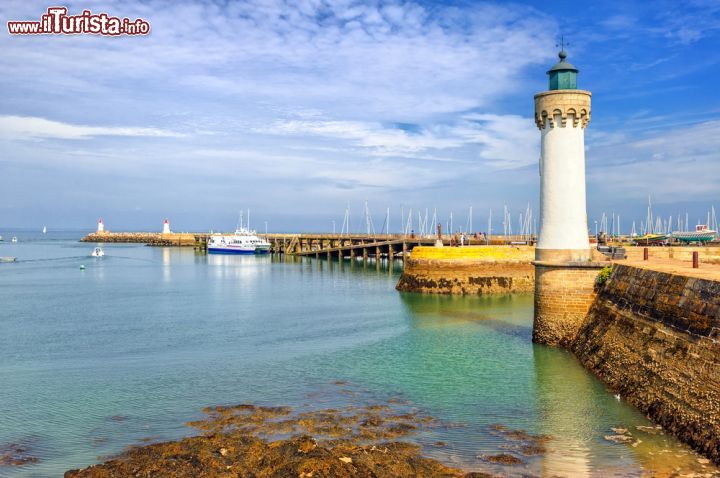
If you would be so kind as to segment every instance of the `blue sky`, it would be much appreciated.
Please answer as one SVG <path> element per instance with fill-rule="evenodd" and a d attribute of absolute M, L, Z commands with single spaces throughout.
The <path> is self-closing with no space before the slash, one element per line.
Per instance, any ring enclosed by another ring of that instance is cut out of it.
<path fill-rule="evenodd" d="M 236 224 L 238 209 L 250 208 L 258 230 L 267 219 L 270 230 L 330 230 L 333 218 L 339 226 L 349 203 L 354 226 L 360 227 L 363 204 L 367 199 L 379 229 L 386 207 L 391 207 L 391 229 L 400 228 L 400 211 L 436 209 L 444 223 L 452 210 L 457 222 L 465 223 L 468 206 L 473 205 L 475 230 L 485 230 L 489 208 L 497 219 L 506 203 L 516 217 L 530 202 L 537 211 L 539 135 L 532 119 L 534 94 L 547 88 L 546 70 L 556 61 L 556 42 L 562 33 L 570 43 L 568 59 L 580 69 L 579 87 L 593 91 L 592 121 L 586 135 L 589 224 L 604 212 L 621 214 L 623 229 L 644 218 L 648 193 L 653 195 L 656 211 L 666 216 L 688 211 L 693 224 L 713 203 L 720 208 L 720 5 L 719 1 L 381 2 L 260 0 L 245 2 L 68 2 L 70 14 L 85 9 L 150 21 L 153 32 L 148 37 L 40 36 L 12 37 L 5 31 L 0 38 L 0 227 L 92 227 L 101 215 L 110 229 L 160 229 L 162 217 L 169 217 L 175 230 L 231 229 Z M 50 4 L 23 0 L 0 3 L 1 21 L 38 19 Z"/>

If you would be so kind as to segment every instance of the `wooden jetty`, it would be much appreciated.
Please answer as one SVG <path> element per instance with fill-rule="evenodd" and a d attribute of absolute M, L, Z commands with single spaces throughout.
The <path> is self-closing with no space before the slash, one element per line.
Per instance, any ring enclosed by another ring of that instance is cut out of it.
<path fill-rule="evenodd" d="M 385 258 L 392 259 L 405 256 L 414 247 L 418 245 L 433 245 L 438 239 L 433 237 L 418 237 L 413 235 L 389 234 L 366 235 L 362 234 L 319 234 L 308 233 L 304 234 L 257 234 L 270 243 L 272 253 L 298 256 L 307 256 L 319 258 L 348 258 L 353 259 L 362 257 L 365 261 L 369 258 Z M 195 248 L 199 250 L 206 250 L 209 235 L 195 235 Z M 442 239 L 445 244 L 450 244 L 450 237 Z"/>
<path fill-rule="evenodd" d="M 398 256 L 405 257 L 412 248 L 418 245 L 433 245 L 437 238 L 424 238 L 411 236 L 387 234 L 383 235 L 341 235 L 341 236 L 321 234 L 322 235 L 296 235 L 289 237 L 285 235 L 269 235 L 265 238 L 273 245 L 273 249 L 289 255 L 306 256 L 347 258 L 354 259 L 361 256 L 365 261 L 370 257 L 378 258 L 383 257 L 391 259 Z"/>

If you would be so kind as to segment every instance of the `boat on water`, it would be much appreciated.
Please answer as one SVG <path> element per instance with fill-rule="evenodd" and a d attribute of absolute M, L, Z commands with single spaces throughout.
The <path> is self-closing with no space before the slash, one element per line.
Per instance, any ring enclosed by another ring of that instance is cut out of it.
<path fill-rule="evenodd" d="M 45 234 L 47 233 L 47 229 L 46 226 L 43 226 L 42 233 Z"/>
<path fill-rule="evenodd" d="M 694 242 L 701 243 L 712 241 L 717 235 L 717 231 L 709 229 L 707 225 L 697 225 L 695 231 L 674 231 L 671 235 L 672 238 L 682 243 L 690 243 Z"/>
<path fill-rule="evenodd" d="M 8 256 L 2 256 L 4 257 L 0 257 L 0 263 L 3 263 L 16 262 L 16 257 Z"/>
<path fill-rule="evenodd" d="M 95 247 L 91 254 L 92 257 L 103 257 L 105 254 L 102 248 L 98 247 Z"/>
<path fill-rule="evenodd" d="M 265 254 L 270 252 L 271 244 L 265 240 L 258 237 L 256 232 L 250 230 L 244 229 L 237 231 L 236 229 L 236 235 L 242 235 L 246 236 L 250 244 L 254 244 L 255 248 L 254 254 Z"/>
<path fill-rule="evenodd" d="M 0 242 L 3 242 L 4 240 L 2 235 L 0 235 Z"/>
<path fill-rule="evenodd" d="M 209 254 L 262 254 L 269 252 L 271 245 L 270 243 L 259 238 L 255 232 L 242 228 L 238 228 L 233 235 L 226 235 L 214 234 L 209 237 L 207 248 Z"/>
<path fill-rule="evenodd" d="M 255 246 L 251 244 L 242 236 L 233 235 L 227 236 L 226 235 L 212 234 L 208 240 L 207 249 L 209 254 L 255 254 Z"/>
<path fill-rule="evenodd" d="M 17 243 L 18 241 L 17 237 L 13 236 L 11 240 L 12 243 Z"/>

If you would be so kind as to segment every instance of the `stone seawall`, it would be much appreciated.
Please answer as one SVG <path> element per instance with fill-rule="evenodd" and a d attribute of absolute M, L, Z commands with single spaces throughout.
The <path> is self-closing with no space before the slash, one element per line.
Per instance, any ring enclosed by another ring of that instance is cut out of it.
<path fill-rule="evenodd" d="M 600 290 L 579 332 L 570 347 L 581 362 L 624 398 L 682 440 L 720 464 L 720 344 L 717 340 L 720 329 L 720 282 L 694 277 L 619 264 L 615 264 L 611 278 Z"/>
<path fill-rule="evenodd" d="M 195 245 L 195 233 L 171 233 L 167 234 L 144 232 L 105 232 L 99 232 L 91 233 L 81 239 L 80 242 L 111 243 L 138 243 L 161 246 L 180 246 L 191 247 Z"/>
<path fill-rule="evenodd" d="M 396 288 L 401 291 L 434 294 L 445 294 L 472 295 L 493 293 L 532 292 L 534 288 L 534 267 L 530 264 L 534 257 L 534 247 L 526 246 L 477 246 L 455 247 L 423 247 L 414 247 L 406 262 L 404 271 Z"/>

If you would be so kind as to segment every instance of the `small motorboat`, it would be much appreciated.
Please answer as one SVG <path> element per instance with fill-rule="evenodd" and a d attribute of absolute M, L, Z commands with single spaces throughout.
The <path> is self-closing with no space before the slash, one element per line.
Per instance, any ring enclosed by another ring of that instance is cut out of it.
<path fill-rule="evenodd" d="M 3 263 L 16 262 L 16 257 L 8 256 L 2 256 L 4 257 L 0 257 L 0 263 Z"/>
<path fill-rule="evenodd" d="M 17 237 L 13 236 L 11 240 L 12 243 L 17 243 L 18 241 Z"/>
<path fill-rule="evenodd" d="M 103 257 L 105 254 L 101 247 L 96 247 L 91 254 L 92 257 Z"/>

